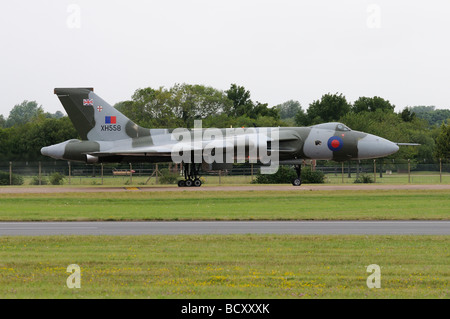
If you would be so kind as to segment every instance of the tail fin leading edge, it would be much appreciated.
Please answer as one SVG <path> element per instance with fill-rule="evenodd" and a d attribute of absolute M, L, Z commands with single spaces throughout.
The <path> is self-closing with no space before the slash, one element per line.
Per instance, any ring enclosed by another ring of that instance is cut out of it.
<path fill-rule="evenodd" d="M 149 130 L 141 128 L 93 92 L 93 88 L 55 88 L 54 92 L 58 97 L 82 140 L 103 141 L 112 141 L 149 135 Z"/>
<path fill-rule="evenodd" d="M 89 94 L 93 92 L 93 88 L 55 88 L 54 92 L 58 97 L 60 101 L 65 109 L 75 128 L 80 135 L 83 140 L 87 140 L 87 134 L 95 127 L 94 112 L 93 108 L 84 108 L 77 106 L 79 104 L 83 105 L 83 101 L 88 100 L 89 98 Z"/>

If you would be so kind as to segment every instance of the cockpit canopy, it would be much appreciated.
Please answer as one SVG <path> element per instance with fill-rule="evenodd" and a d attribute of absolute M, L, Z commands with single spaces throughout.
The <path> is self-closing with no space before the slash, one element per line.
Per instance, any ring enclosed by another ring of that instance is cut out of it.
<path fill-rule="evenodd" d="M 312 126 L 312 127 L 317 128 L 331 130 L 347 132 L 345 131 L 351 131 L 351 129 L 345 125 L 341 123 L 337 122 L 331 122 L 327 123 L 324 123 Z"/>

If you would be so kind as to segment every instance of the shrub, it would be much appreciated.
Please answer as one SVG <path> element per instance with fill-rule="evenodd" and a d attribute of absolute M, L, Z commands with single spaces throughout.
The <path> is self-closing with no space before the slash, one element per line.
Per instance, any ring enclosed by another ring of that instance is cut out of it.
<path fill-rule="evenodd" d="M 253 183 L 260 184 L 274 184 L 291 183 L 294 178 L 296 178 L 296 174 L 294 170 L 288 167 L 284 166 L 279 166 L 278 170 L 276 173 L 272 174 L 258 174 L 253 182 Z"/>
<path fill-rule="evenodd" d="M 31 181 L 30 184 L 31 185 L 39 185 L 39 178 L 38 176 L 34 176 Z M 46 185 L 48 184 L 48 180 L 45 178 L 41 176 L 41 185 Z"/>
<path fill-rule="evenodd" d="M 295 170 L 288 166 L 280 166 L 277 172 L 273 174 L 258 174 L 253 182 L 259 184 L 287 184 L 291 183 L 293 179 L 297 177 Z M 320 171 L 313 171 L 309 168 L 303 168 L 301 178 L 303 183 L 308 183 L 306 184 L 315 183 L 324 183 L 324 173 Z"/>
<path fill-rule="evenodd" d="M 58 172 L 54 172 L 56 173 L 51 174 L 49 178 L 50 183 L 53 185 L 59 185 L 63 184 L 64 176 Z"/>
<path fill-rule="evenodd" d="M 10 176 L 9 172 L 0 172 L 0 185 L 10 185 Z M 24 180 L 22 176 L 14 174 L 12 174 L 12 185 L 22 185 L 24 182 Z"/>
<path fill-rule="evenodd" d="M 170 171 L 167 169 L 163 169 L 159 172 L 161 172 L 161 176 L 159 178 L 159 182 L 162 184 L 176 184 L 178 181 L 179 174 L 178 173 L 174 173 Z"/>
<path fill-rule="evenodd" d="M 362 174 L 357 178 L 355 179 L 354 183 L 374 183 L 374 182 L 371 176 L 366 174 Z"/>
<path fill-rule="evenodd" d="M 302 183 L 310 184 L 323 183 L 324 183 L 324 173 L 321 171 L 312 171 L 308 169 L 303 169 L 302 172 Z"/>

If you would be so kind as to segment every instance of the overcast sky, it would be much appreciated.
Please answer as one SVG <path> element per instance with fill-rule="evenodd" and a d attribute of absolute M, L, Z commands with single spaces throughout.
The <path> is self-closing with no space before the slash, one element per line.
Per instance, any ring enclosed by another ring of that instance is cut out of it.
<path fill-rule="evenodd" d="M 85 1 L 67 0 L 22 0 L 2 2 L 0 14 L 0 37 L 2 41 L 0 65 L 0 113 L 7 117 L 13 106 L 25 100 L 36 100 L 48 112 L 65 111 L 52 91 L 56 87 L 94 87 L 96 93 L 111 104 L 129 99 L 136 89 L 147 87 L 170 87 L 177 83 L 202 84 L 223 90 L 227 90 L 232 82 L 241 85 L 251 92 L 251 99 L 274 106 L 291 99 L 298 100 L 306 110 L 310 103 L 326 93 L 343 93 L 351 103 L 361 96 L 380 96 L 395 104 L 397 112 L 406 106 L 423 105 L 434 105 L 438 108 L 450 108 L 450 0 L 419 1 L 415 0 L 318 0 L 314 1 L 274 0 L 95 0 Z"/>

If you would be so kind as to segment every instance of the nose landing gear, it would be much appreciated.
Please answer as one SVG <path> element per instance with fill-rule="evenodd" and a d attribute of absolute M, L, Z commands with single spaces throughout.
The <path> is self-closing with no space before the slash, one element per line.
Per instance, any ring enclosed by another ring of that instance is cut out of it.
<path fill-rule="evenodd" d="M 294 178 L 292 181 L 292 185 L 295 186 L 300 186 L 302 184 L 301 175 L 301 165 L 294 165 L 297 174 L 297 178 Z"/>

